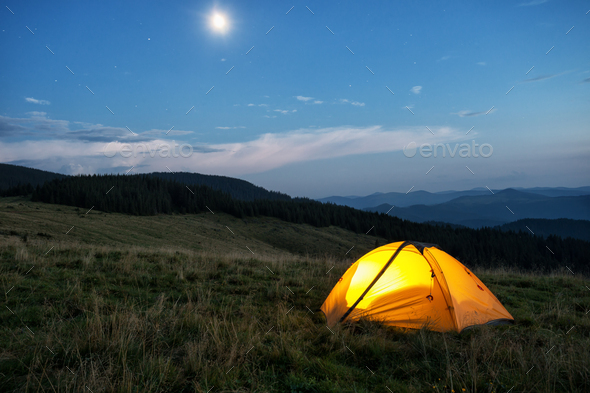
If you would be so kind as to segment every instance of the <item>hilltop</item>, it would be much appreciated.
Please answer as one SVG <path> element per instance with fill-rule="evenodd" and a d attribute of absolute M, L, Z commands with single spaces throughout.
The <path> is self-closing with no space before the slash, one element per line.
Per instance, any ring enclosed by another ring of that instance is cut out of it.
<path fill-rule="evenodd" d="M 196 173 L 180 172 L 173 173 L 161 172 L 156 172 L 145 175 L 190 185 L 205 186 L 209 187 L 227 194 L 238 200 L 250 201 L 259 199 L 282 200 L 290 200 L 291 197 L 280 192 L 270 191 L 243 180 L 224 176 L 210 175 Z M 61 179 L 72 176 L 64 175 L 21 166 L 6 164 L 0 164 L 0 191 L 19 186 L 24 186 L 29 185 L 33 188 L 46 182 L 56 179 Z M 21 194 L 13 192 L 9 195 L 21 195 Z"/>

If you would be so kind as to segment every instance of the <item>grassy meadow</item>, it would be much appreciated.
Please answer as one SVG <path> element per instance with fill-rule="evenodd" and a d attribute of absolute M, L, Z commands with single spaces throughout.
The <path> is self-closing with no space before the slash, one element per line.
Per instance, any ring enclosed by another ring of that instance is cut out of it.
<path fill-rule="evenodd" d="M 563 270 L 550 275 L 501 270 L 474 270 L 517 320 L 515 326 L 479 327 L 460 334 L 390 328 L 367 320 L 328 329 L 319 308 L 342 273 L 359 257 L 374 247 L 375 238 L 353 234 L 338 228 L 316 228 L 263 218 L 240 220 L 221 214 L 139 217 L 81 211 L 70 207 L 34 203 L 18 198 L 0 198 L 0 282 L 4 294 L 0 311 L 0 392 L 470 392 L 590 392 L 590 286 L 587 279 Z"/>

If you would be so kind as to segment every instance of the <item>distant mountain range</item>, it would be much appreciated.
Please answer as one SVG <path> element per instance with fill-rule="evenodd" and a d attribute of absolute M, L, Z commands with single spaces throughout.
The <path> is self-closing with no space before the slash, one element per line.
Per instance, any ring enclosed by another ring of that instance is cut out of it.
<path fill-rule="evenodd" d="M 486 188 L 475 188 L 475 189 L 463 191 L 447 191 L 432 193 L 425 191 L 413 191 L 406 193 L 393 192 L 385 193 L 375 193 L 364 197 L 358 196 L 334 196 L 318 199 L 321 202 L 328 202 L 360 209 L 375 208 L 385 204 L 397 207 L 406 207 L 416 205 L 434 205 L 444 203 L 460 197 L 469 196 L 481 196 L 492 195 L 492 192 L 497 193 L 503 191 L 494 189 L 490 190 Z M 542 187 L 530 188 L 511 188 L 514 190 L 550 197 L 590 195 L 590 186 L 574 188 L 557 187 L 555 188 Z"/>
<path fill-rule="evenodd" d="M 553 197 L 511 189 L 507 189 L 492 194 L 472 196 L 462 196 L 443 203 L 428 205 L 422 204 L 405 207 L 393 207 L 387 203 L 376 207 L 362 209 L 369 211 L 381 212 L 404 219 L 416 222 L 436 221 L 462 225 L 473 228 L 477 228 L 485 226 L 493 227 L 526 218 L 547 219 L 558 219 L 563 218 L 581 220 L 590 220 L 590 195 L 570 196 L 557 196 Z"/>
<path fill-rule="evenodd" d="M 590 221 L 581 221 L 590 219 L 590 187 L 569 188 L 561 187 L 554 188 L 538 187 L 499 190 L 477 189 L 462 191 L 449 191 L 434 193 L 419 191 L 404 193 L 376 193 L 363 197 L 340 197 L 336 196 L 319 199 L 319 201 L 333 203 L 373 212 L 386 213 L 409 221 L 439 225 L 450 224 L 454 227 L 463 226 L 472 228 L 497 227 L 502 230 L 527 231 L 526 225 L 536 234 L 542 236 L 556 235 L 564 237 L 572 237 L 586 240 L 590 240 Z"/>

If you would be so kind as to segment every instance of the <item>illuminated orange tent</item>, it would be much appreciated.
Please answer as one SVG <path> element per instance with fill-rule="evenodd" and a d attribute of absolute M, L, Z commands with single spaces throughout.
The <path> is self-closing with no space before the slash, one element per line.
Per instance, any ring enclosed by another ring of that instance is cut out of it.
<path fill-rule="evenodd" d="M 339 322 L 356 320 L 362 317 L 379 320 L 387 325 L 419 329 L 423 327 L 437 331 L 459 331 L 475 325 L 513 323 L 514 319 L 487 287 L 468 269 L 457 260 L 434 245 L 410 241 L 393 243 L 377 248 L 360 258 L 344 273 L 327 298 L 321 308 L 327 319 L 328 326 L 332 326 Z"/>

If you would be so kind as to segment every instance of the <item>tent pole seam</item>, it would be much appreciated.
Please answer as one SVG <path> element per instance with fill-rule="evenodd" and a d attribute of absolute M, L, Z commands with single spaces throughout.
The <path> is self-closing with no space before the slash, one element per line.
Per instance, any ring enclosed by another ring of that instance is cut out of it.
<path fill-rule="evenodd" d="M 374 285 L 385 272 L 391 264 L 396 257 L 397 257 L 404 247 L 412 243 L 409 241 L 404 241 L 395 252 L 390 259 L 377 275 L 371 283 L 367 288 L 361 295 L 357 300 L 347 311 L 341 318 L 338 322 L 343 322 L 355 308 Z"/>

